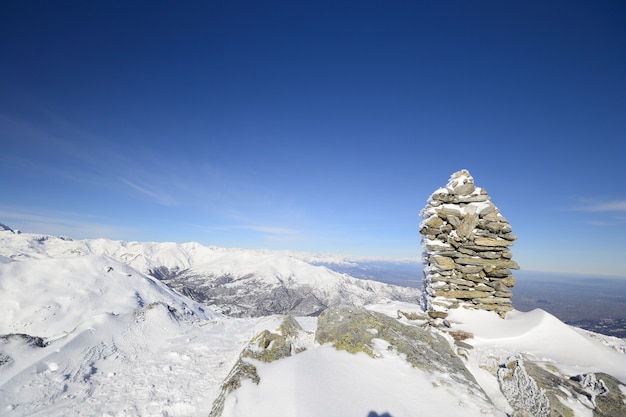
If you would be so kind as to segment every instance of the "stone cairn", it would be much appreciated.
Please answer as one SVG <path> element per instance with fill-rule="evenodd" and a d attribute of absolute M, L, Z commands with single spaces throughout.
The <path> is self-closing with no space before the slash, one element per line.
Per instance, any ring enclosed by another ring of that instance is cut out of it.
<path fill-rule="evenodd" d="M 485 190 L 475 186 L 473 178 L 467 170 L 462 170 L 453 174 L 446 186 L 435 191 L 430 197 L 426 206 L 420 213 L 423 220 L 420 224 L 420 233 L 422 237 L 424 273 L 424 292 L 428 314 L 433 318 L 445 318 L 450 308 L 465 307 L 493 311 L 504 317 L 508 311 L 512 311 L 511 290 L 515 282 L 511 269 L 519 269 L 517 263 L 511 260 L 512 256 L 509 248 L 516 238 L 507 220 L 501 215 Z"/>

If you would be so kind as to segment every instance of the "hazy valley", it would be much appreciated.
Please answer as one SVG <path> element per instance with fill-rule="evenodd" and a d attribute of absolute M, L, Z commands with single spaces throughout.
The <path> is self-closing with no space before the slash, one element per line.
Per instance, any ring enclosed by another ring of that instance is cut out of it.
<path fill-rule="evenodd" d="M 520 270 L 515 273 L 517 280 L 513 292 L 513 304 L 516 309 L 522 311 L 530 311 L 536 308 L 540 308 L 554 315 L 566 323 L 588 330 L 626 339 L 626 278 L 598 275 L 571 274 Z M 422 284 L 422 265 L 418 262 L 382 262 L 361 262 L 357 261 L 350 265 L 340 265 L 326 264 L 329 268 L 361 278 L 365 278 L 393 284 L 421 288 Z"/>

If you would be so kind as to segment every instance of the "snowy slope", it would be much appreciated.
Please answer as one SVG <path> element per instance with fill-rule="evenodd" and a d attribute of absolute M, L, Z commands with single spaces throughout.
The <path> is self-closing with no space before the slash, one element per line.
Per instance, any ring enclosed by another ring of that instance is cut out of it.
<path fill-rule="evenodd" d="M 4 333 L 20 333 L 26 331 L 46 338 L 62 336 L 55 333 L 59 327 L 65 329 L 66 333 L 81 325 L 84 319 L 108 314 L 113 315 L 131 312 L 145 307 L 152 303 L 160 302 L 176 309 L 183 318 L 198 316 L 206 319 L 210 318 L 209 313 L 202 307 L 182 297 L 155 280 L 115 260 L 102 256 L 87 256 L 79 258 L 53 259 L 7 263 L 0 266 L 1 280 L 0 285 L 4 294 L 0 317 L 0 326 L 5 329 Z M 54 322 L 55 327 L 49 327 L 48 322 Z M 28 299 L 38 300 L 32 304 Z M 85 306 L 78 310 L 75 306 Z M 28 293 L 22 293 L 28 287 Z"/>
<path fill-rule="evenodd" d="M 205 246 L 194 242 L 188 243 L 127 242 L 102 239 L 76 241 L 57 237 L 0 231 L 0 256 L 9 257 L 16 260 L 76 257 L 91 255 L 104 255 L 118 260 L 138 270 L 162 279 L 166 284 L 191 298 L 208 305 L 215 305 L 227 314 L 235 316 L 261 316 L 274 313 L 287 313 L 301 315 L 315 315 L 329 306 L 344 303 L 359 305 L 393 300 L 419 302 L 422 293 L 417 289 L 385 284 L 376 281 L 357 279 L 346 274 L 341 274 L 322 266 L 312 264 L 296 257 L 307 258 L 305 254 L 258 250 L 231 249 Z"/>
<path fill-rule="evenodd" d="M 570 377 L 583 374 L 601 372 L 609 374 L 618 379 L 624 384 L 623 391 L 626 396 L 626 340 L 592 333 L 565 324 L 552 315 L 540 309 L 527 312 L 511 311 L 504 320 L 491 313 L 483 311 L 459 309 L 451 311 L 449 318 L 453 331 L 466 331 L 475 335 L 470 342 L 473 348 L 467 351 L 467 366 L 472 372 L 495 403 L 508 410 L 506 400 L 502 395 L 498 382 L 488 370 L 499 367 L 509 359 L 520 352 L 545 367 L 558 369 L 562 374 Z"/>
<path fill-rule="evenodd" d="M 381 345 L 378 352 L 382 357 L 373 359 L 363 353 L 355 354 L 339 351 L 328 345 L 323 345 L 289 358 L 268 364 L 258 364 L 260 380 L 258 386 L 247 380 L 240 390 L 227 399 L 224 416 L 249 416 L 264 417 L 287 416 L 312 417 L 327 416 L 364 417 L 377 416 L 409 417 L 418 416 L 462 416 L 473 417 L 498 416 L 505 417 L 505 413 L 498 410 L 483 398 L 470 396 L 460 386 L 440 386 L 432 376 L 411 366 L 400 356 L 386 349 L 386 345 Z"/>
<path fill-rule="evenodd" d="M 182 271 L 160 269 L 151 273 L 162 278 L 168 285 L 198 301 L 211 305 L 216 305 L 221 311 L 234 316 L 262 316 L 277 313 L 299 315 L 316 315 L 330 306 L 342 304 L 360 305 L 395 300 L 419 302 L 421 293 L 418 289 L 384 284 L 376 281 L 359 279 L 333 271 L 325 267 L 313 265 L 291 256 L 282 253 L 241 251 L 228 251 L 220 256 Z"/>
<path fill-rule="evenodd" d="M 110 258 L 102 256 L 86 256 L 77 258 L 33 260 L 0 264 L 0 346 L 0 362 L 5 362 L 0 367 L 0 415 L 58 415 L 205 415 L 220 384 L 241 349 L 253 332 L 254 322 L 225 318 L 174 292 L 156 280 Z M 41 338 L 39 345 L 25 335 Z"/>
<path fill-rule="evenodd" d="M 449 318 L 454 330 L 465 330 L 474 334 L 473 343 L 475 351 L 487 350 L 491 352 L 498 349 L 511 355 L 517 352 L 525 352 L 539 358 L 550 358 L 565 372 L 572 375 L 583 372 L 603 372 L 611 374 L 626 383 L 626 342 L 622 339 L 601 336 L 593 337 L 593 334 L 565 324 L 552 315 L 540 309 L 527 312 L 513 311 L 503 320 L 488 312 L 460 309 L 451 311 Z"/>

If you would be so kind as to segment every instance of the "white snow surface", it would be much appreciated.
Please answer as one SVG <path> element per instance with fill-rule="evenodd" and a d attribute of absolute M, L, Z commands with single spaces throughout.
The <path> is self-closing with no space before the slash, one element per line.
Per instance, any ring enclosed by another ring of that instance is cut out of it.
<path fill-rule="evenodd" d="M 142 272 L 154 258 L 140 255 L 153 249 L 159 261 L 175 267 L 221 259 L 223 264 L 256 262 L 251 254 L 193 244 L 120 243 L 106 240 L 70 241 L 47 237 L 37 239 L 0 230 L 0 324 L 0 335 L 19 334 L 41 337 L 47 344 L 44 348 L 31 345 L 19 336 L 0 339 L 0 378 L 0 416 L 207 416 L 224 380 L 251 338 L 263 329 L 275 330 L 282 320 L 276 316 L 248 319 L 228 318 L 177 293 Z M 478 416 L 504 416 L 512 410 L 498 389 L 497 379 L 487 369 L 497 366 L 516 353 L 523 353 L 558 368 L 568 375 L 604 370 L 626 384 L 626 360 L 623 343 L 615 350 L 615 340 L 570 327 L 542 310 L 509 313 L 504 321 L 490 312 L 456 309 L 448 317 L 453 330 L 464 330 L 475 334 L 464 361 L 495 406 L 454 384 L 441 384 L 447 375 L 433 376 L 411 366 L 381 339 L 375 347 L 381 358 L 374 359 L 364 354 L 353 355 L 309 340 L 306 351 L 272 363 L 255 363 L 261 380 L 258 386 L 245 379 L 241 388 L 226 396 L 223 416 L 343 416 L 347 417 Z M 367 307 L 395 318 L 398 310 L 422 312 L 416 304 L 389 302 Z M 264 267 L 285 272 L 299 263 L 282 263 L 268 251 Z M 307 332 L 315 329 L 315 317 L 297 318 Z M 590 415 L 586 409 L 576 415 Z"/>
<path fill-rule="evenodd" d="M 456 309 L 451 311 L 448 317 L 453 329 L 469 331 L 475 336 L 471 341 L 475 351 L 481 351 L 486 355 L 495 351 L 506 352 L 510 355 L 520 352 L 530 354 L 547 362 L 551 362 L 566 374 L 573 375 L 590 372 L 605 372 L 626 383 L 626 354 L 610 347 L 608 342 L 601 343 L 602 337 L 590 338 L 590 333 L 565 324 L 549 313 L 538 308 L 529 312 L 511 311 L 504 320 L 487 311 L 477 310 Z"/>
<path fill-rule="evenodd" d="M 224 266 L 231 264 L 249 264 L 251 259 L 274 257 L 291 258 L 311 264 L 316 263 L 323 263 L 343 265 L 355 265 L 354 261 L 375 261 L 388 259 L 372 257 L 359 257 L 330 254 L 317 254 L 294 251 L 282 251 L 259 249 L 224 248 L 213 246 L 208 246 L 195 242 L 178 243 L 172 242 L 130 242 L 106 239 L 93 239 L 79 240 L 65 239 L 54 236 L 15 232 L 0 229 L 0 257 L 7 257 L 18 260 L 83 256 L 90 254 L 106 255 L 119 260 L 137 269 L 145 272 L 154 267 L 164 266 L 173 269 L 197 268 L 218 261 Z"/>
<path fill-rule="evenodd" d="M 130 242 L 105 239 L 74 240 L 44 235 L 0 231 L 0 264 L 10 261 L 81 258 L 87 256 L 105 256 L 116 260 L 140 272 L 165 278 L 178 274 L 175 283 L 167 283 L 180 291 L 190 290 L 198 300 L 214 305 L 221 311 L 234 316 L 256 316 L 285 311 L 292 308 L 300 314 L 311 314 L 328 306 L 340 304 L 360 305 L 397 300 L 419 302 L 421 298 L 421 289 L 385 284 L 377 281 L 360 279 L 334 271 L 324 266 L 309 263 L 305 254 L 297 252 L 227 248 L 208 246 L 193 242 L 184 243 L 164 242 Z M 273 311 L 270 304 L 272 291 L 277 294 Z"/>
<path fill-rule="evenodd" d="M 0 335 L 21 334 L 42 337 L 49 344 L 43 348 L 30 346 L 18 338 L 0 341 L 0 351 L 10 356 L 13 361 L 0 367 L 0 415 L 31 416 L 63 416 L 74 415 L 97 416 L 146 415 L 190 416 L 206 415 L 223 379 L 254 331 L 254 321 L 227 319 L 175 293 L 154 279 L 110 258 L 102 256 L 87 256 L 78 258 L 35 260 L 0 264 Z"/>
<path fill-rule="evenodd" d="M 367 300 L 376 297 L 383 299 L 388 295 L 390 286 L 376 281 L 357 279 L 346 274 L 336 272 L 324 266 L 314 265 L 308 262 L 324 260 L 332 263 L 347 264 L 346 258 L 306 254 L 299 252 L 293 252 L 262 250 L 253 250 L 207 246 L 194 242 L 183 243 L 165 242 L 130 242 L 105 239 L 81 240 L 62 239 L 58 237 L 0 230 L 0 263 L 6 262 L 6 258 L 17 260 L 80 257 L 88 255 L 103 255 L 117 260 L 139 271 L 147 273 L 156 268 L 165 267 L 171 270 L 191 270 L 201 275 L 216 276 L 253 277 L 268 284 L 305 285 L 311 286 L 323 294 L 330 292 L 337 292 L 338 288 L 347 285 L 351 287 L 355 299 Z M 397 287 L 397 291 L 403 291 L 409 294 L 417 294 L 419 290 Z"/>
<path fill-rule="evenodd" d="M 319 346 L 283 360 L 270 363 L 256 363 L 261 380 L 258 386 L 247 380 L 240 390 L 228 397 L 224 411 L 224 416 L 255 416 L 262 417 L 291 416 L 308 417 L 331 416 L 361 417 L 390 415 L 394 417 L 431 416 L 505 416 L 484 400 L 469 395 L 461 389 L 440 385 L 429 375 L 411 366 L 401 357 L 387 349 L 387 345 L 381 342 L 376 351 L 383 357 L 374 359 L 363 353 L 353 354 L 337 350 L 329 345 Z"/>

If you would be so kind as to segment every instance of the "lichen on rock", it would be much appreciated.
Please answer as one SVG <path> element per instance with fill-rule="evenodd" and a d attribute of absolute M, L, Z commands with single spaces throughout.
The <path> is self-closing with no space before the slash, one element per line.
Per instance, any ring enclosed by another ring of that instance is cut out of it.
<path fill-rule="evenodd" d="M 381 313 L 370 311 L 362 307 L 340 306 L 327 309 L 318 319 L 318 324 L 315 338 L 318 343 L 331 343 L 335 348 L 353 353 L 363 352 L 374 358 L 378 357 L 375 346 L 375 339 L 383 340 L 388 343 L 388 350 L 394 350 L 413 366 L 431 375 L 445 375 L 464 386 L 474 394 L 486 398 L 485 394 L 467 368 L 453 350 L 448 340 L 438 331 L 430 327 L 423 328 L 419 326 L 407 324 Z"/>
<path fill-rule="evenodd" d="M 240 387 L 243 380 L 247 379 L 258 385 L 260 380 L 254 360 L 265 362 L 272 362 L 300 352 L 304 349 L 296 341 L 301 338 L 305 337 L 305 332 L 295 319 L 287 314 L 275 333 L 266 329 L 254 336 L 244 349 L 222 385 L 219 395 L 214 401 L 209 417 L 218 417 L 222 415 L 225 400 L 227 395 Z"/>

